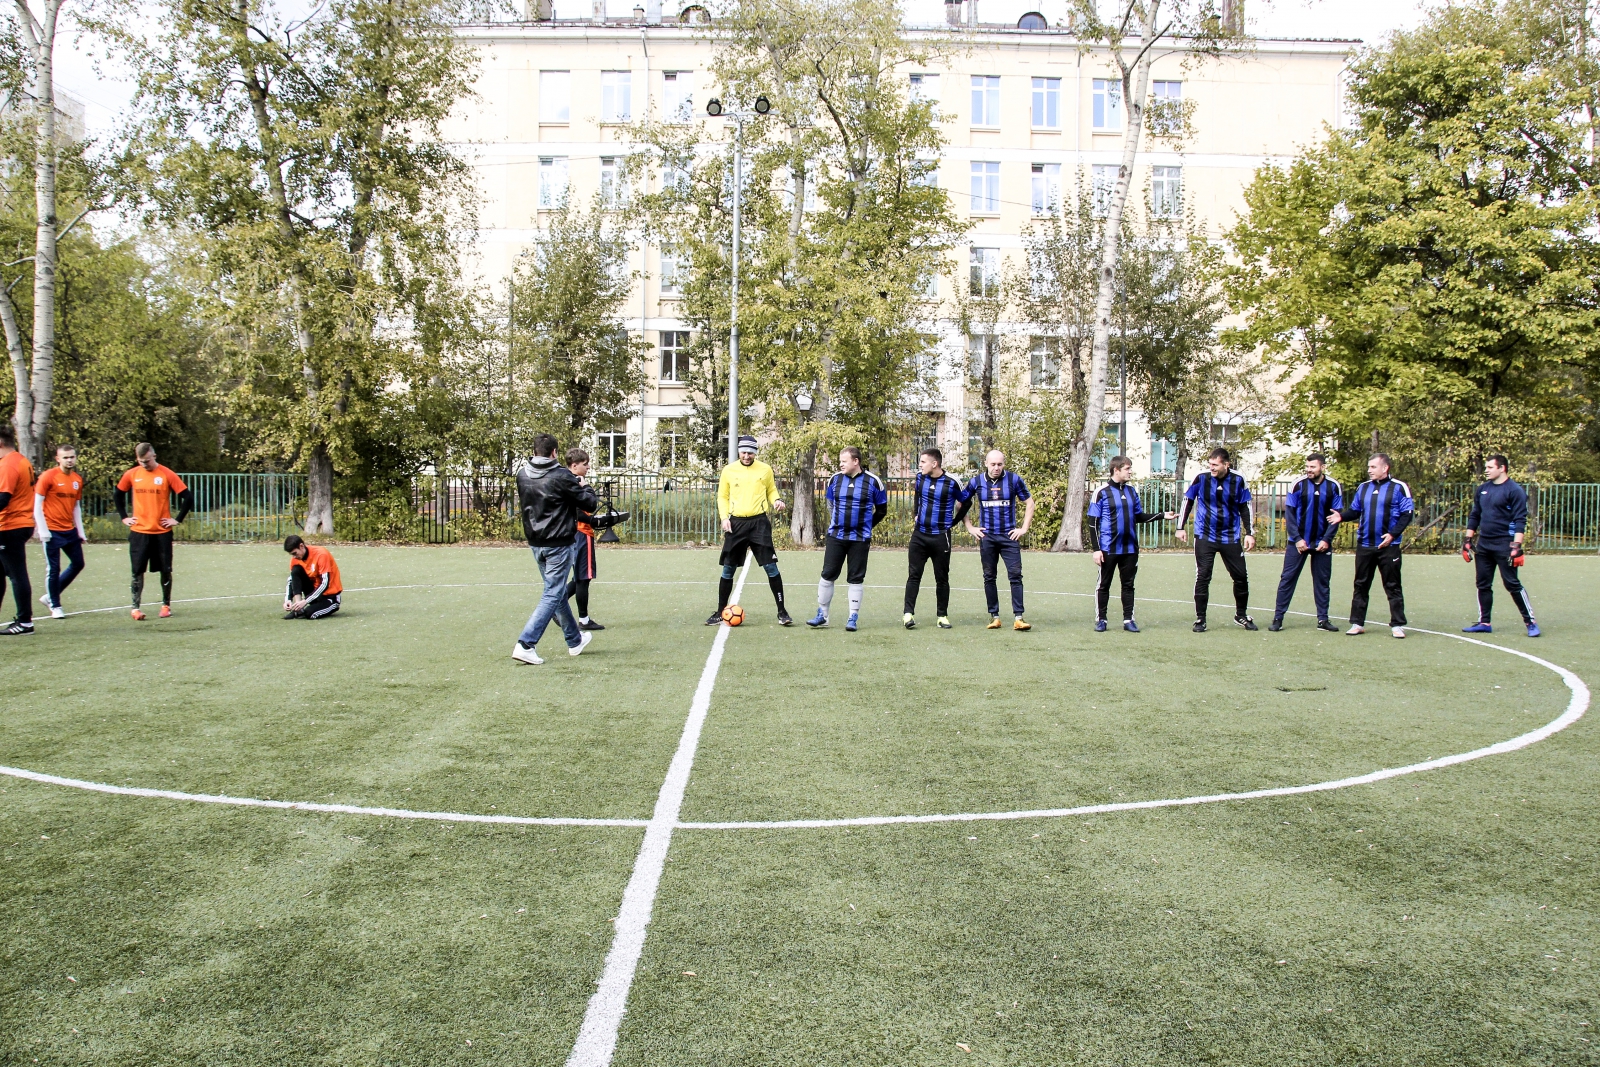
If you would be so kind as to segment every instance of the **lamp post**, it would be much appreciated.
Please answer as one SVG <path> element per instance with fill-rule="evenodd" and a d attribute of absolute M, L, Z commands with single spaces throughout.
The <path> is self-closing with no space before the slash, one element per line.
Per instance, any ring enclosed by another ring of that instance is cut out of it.
<path fill-rule="evenodd" d="M 712 98 L 707 105 L 707 112 L 711 117 L 730 117 L 735 123 L 733 158 L 733 216 L 731 262 L 732 279 L 730 308 L 729 423 L 728 458 L 730 463 L 737 460 L 737 445 L 739 433 L 738 396 L 738 352 L 739 330 L 738 305 L 741 226 L 742 172 L 742 133 L 745 120 L 755 115 L 766 115 L 770 110 L 770 102 L 763 96 L 758 96 L 751 110 L 737 108 L 726 111 L 719 98 Z"/>

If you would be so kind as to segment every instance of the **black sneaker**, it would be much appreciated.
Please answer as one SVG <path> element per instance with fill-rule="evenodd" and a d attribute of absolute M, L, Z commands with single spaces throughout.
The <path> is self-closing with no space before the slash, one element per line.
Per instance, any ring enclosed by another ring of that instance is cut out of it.
<path fill-rule="evenodd" d="M 720 625 L 723 622 L 720 610 L 711 614 L 706 620 L 705 625 L 712 626 Z"/>
<path fill-rule="evenodd" d="M 1326 618 L 1322 618 L 1317 621 L 1316 628 L 1320 630 L 1337 633 L 1339 629 Z"/>
<path fill-rule="evenodd" d="M 578 625 L 580 630 L 589 631 L 601 631 L 606 629 L 605 626 L 592 619 L 585 621 L 579 621 Z"/>
<path fill-rule="evenodd" d="M 0 635 L 9 636 L 32 634 L 34 633 L 34 626 L 32 622 L 14 621 L 1 630 L 0 628 Z"/>
<path fill-rule="evenodd" d="M 780 626 L 788 627 L 793 625 L 793 620 L 786 610 L 780 608 L 777 615 L 777 621 Z"/>
<path fill-rule="evenodd" d="M 1278 632 L 1282 630 L 1283 626 L 1281 619 L 1274 618 L 1268 626 L 1268 632 Z"/>
<path fill-rule="evenodd" d="M 1252 617 L 1247 616 L 1234 616 L 1235 623 L 1244 629 L 1253 632 L 1259 630 Z"/>
<path fill-rule="evenodd" d="M 1193 625 L 1192 630 L 1196 633 L 1201 633 L 1206 632 L 1207 628 L 1206 620 L 1202 619 L 1197 619 Z"/>

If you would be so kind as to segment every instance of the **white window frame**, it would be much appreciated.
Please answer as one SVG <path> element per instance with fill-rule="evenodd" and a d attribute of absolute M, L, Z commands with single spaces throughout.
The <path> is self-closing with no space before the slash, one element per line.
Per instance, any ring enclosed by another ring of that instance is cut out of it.
<path fill-rule="evenodd" d="M 992 247 L 972 246 L 969 251 L 969 280 L 968 289 L 970 296 L 991 297 L 997 294 L 1000 282 L 1001 264 L 1001 249 Z"/>
<path fill-rule="evenodd" d="M 664 120 L 670 123 L 685 124 L 691 122 L 694 114 L 693 103 L 693 71 L 678 70 L 663 72 L 663 90 Z"/>
<path fill-rule="evenodd" d="M 608 207 L 619 207 L 625 205 L 628 199 L 628 192 L 624 179 L 623 159 L 619 156 L 605 156 L 600 158 L 600 183 L 599 187 L 602 203 Z"/>
<path fill-rule="evenodd" d="M 539 156 L 539 199 L 538 206 L 540 210 L 554 210 L 560 207 L 570 188 L 569 158 L 564 156 Z"/>
<path fill-rule="evenodd" d="M 659 419 L 657 425 L 658 458 L 662 469 L 678 469 L 690 466 L 691 456 L 687 420 L 681 417 Z"/>
<path fill-rule="evenodd" d="M 1060 339 L 1055 337 L 1034 336 L 1030 344 L 1030 384 L 1032 388 L 1052 390 L 1060 388 Z"/>
<path fill-rule="evenodd" d="M 1118 176 L 1119 166 L 1114 164 L 1096 164 L 1091 166 L 1091 212 L 1094 218 L 1104 218 L 1109 212 L 1109 205 L 1115 191 L 1115 186 Z"/>
<path fill-rule="evenodd" d="M 677 256 L 674 246 L 664 242 L 659 248 L 659 274 L 661 295 L 665 297 L 681 295 L 683 264 Z"/>
<path fill-rule="evenodd" d="M 691 334 L 687 331 L 658 331 L 659 372 L 658 381 L 664 384 L 682 384 L 688 380 L 688 351 Z"/>
<path fill-rule="evenodd" d="M 972 75 L 971 80 L 971 126 L 975 128 L 997 129 L 1000 125 L 1000 77 L 988 75 Z"/>
<path fill-rule="evenodd" d="M 539 78 L 539 120 L 541 124 L 569 124 L 571 112 L 571 74 L 569 70 L 541 70 Z"/>
<path fill-rule="evenodd" d="M 1176 472 L 1176 444 L 1172 439 L 1150 434 L 1150 470 L 1153 475 L 1172 474 Z"/>
<path fill-rule="evenodd" d="M 1182 80 L 1163 79 L 1154 81 L 1152 87 L 1152 102 L 1158 109 L 1167 106 L 1182 106 Z M 1177 115 L 1160 115 L 1155 127 L 1159 133 L 1175 133 L 1181 127 L 1181 117 Z"/>
<path fill-rule="evenodd" d="M 1182 192 L 1183 178 L 1181 166 L 1153 166 L 1151 182 L 1151 216 L 1157 218 L 1176 218 L 1182 214 Z"/>
<path fill-rule="evenodd" d="M 607 70 L 601 72 L 601 122 L 618 124 L 632 122 L 631 103 L 631 70 Z"/>
<path fill-rule="evenodd" d="M 996 161 L 970 161 L 970 214 L 993 216 L 1000 214 L 1000 163 Z"/>
<path fill-rule="evenodd" d="M 999 370 L 999 340 L 996 334 L 969 334 L 967 341 L 967 368 L 970 378 L 981 378 L 983 374 L 983 366 L 986 360 L 989 364 L 991 374 L 997 374 Z"/>
<path fill-rule="evenodd" d="M 1122 110 L 1122 81 L 1118 78 L 1094 78 L 1092 82 L 1092 130 L 1106 132 L 1121 131 L 1123 127 Z"/>
<path fill-rule="evenodd" d="M 1047 217 L 1059 213 L 1061 206 L 1061 164 L 1046 164 L 1031 164 L 1031 204 L 1032 214 L 1036 217 Z"/>
<path fill-rule="evenodd" d="M 600 430 L 596 433 L 595 465 L 602 469 L 624 469 L 627 464 L 627 436 L 626 423 L 619 420 L 610 429 Z M 622 462 L 616 462 L 619 452 Z"/>
<path fill-rule="evenodd" d="M 935 73 L 919 73 L 909 74 L 909 94 L 912 101 L 917 102 L 937 102 L 938 96 L 939 75 Z"/>
<path fill-rule="evenodd" d="M 1033 130 L 1059 131 L 1061 127 L 1060 116 L 1061 78 L 1033 77 L 1032 82 L 1031 107 L 1031 121 Z"/>

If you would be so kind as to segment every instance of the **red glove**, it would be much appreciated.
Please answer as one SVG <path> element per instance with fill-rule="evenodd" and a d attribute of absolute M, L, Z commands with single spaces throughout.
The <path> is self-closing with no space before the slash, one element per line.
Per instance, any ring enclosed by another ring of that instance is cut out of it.
<path fill-rule="evenodd" d="M 1525 565 L 1525 555 L 1522 547 L 1520 543 L 1515 543 L 1511 546 L 1509 554 L 1511 564 L 1515 567 L 1520 567 Z"/>
<path fill-rule="evenodd" d="M 1473 561 L 1472 545 L 1470 540 L 1464 539 L 1461 552 L 1462 557 L 1464 561 L 1469 563 Z"/>

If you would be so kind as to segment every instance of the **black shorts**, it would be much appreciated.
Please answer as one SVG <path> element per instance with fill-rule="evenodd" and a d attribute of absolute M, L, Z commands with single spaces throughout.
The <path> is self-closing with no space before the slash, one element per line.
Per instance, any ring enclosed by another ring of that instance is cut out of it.
<path fill-rule="evenodd" d="M 596 550 L 596 540 L 594 535 L 578 531 L 575 538 L 574 567 L 574 579 L 580 581 L 593 581 L 597 575 Z"/>
<path fill-rule="evenodd" d="M 848 561 L 846 576 L 848 585 L 864 584 L 871 544 L 870 540 L 845 540 L 829 537 L 826 541 L 821 575 L 824 580 L 831 581 L 836 580 Z"/>
<path fill-rule="evenodd" d="M 173 535 L 170 531 L 157 534 L 147 534 L 130 530 L 129 547 L 132 573 L 139 574 L 149 571 L 165 573 L 172 571 L 173 547 Z"/>
<path fill-rule="evenodd" d="M 757 564 L 763 566 L 776 562 L 776 554 L 773 546 L 771 521 L 767 514 L 747 517 L 731 517 L 731 531 L 725 534 L 719 562 L 724 566 L 739 566 L 744 563 L 747 550 L 753 553 Z"/>

